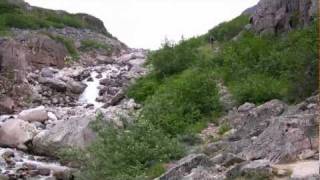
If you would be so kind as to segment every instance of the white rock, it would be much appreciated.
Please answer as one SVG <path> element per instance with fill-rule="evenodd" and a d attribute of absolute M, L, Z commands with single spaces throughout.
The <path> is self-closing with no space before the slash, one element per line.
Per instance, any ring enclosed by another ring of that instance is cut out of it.
<path fill-rule="evenodd" d="M 44 106 L 39 106 L 39 107 L 32 109 L 25 110 L 19 113 L 18 118 L 29 122 L 37 121 L 40 122 L 44 122 L 49 119 L 48 114 Z"/>

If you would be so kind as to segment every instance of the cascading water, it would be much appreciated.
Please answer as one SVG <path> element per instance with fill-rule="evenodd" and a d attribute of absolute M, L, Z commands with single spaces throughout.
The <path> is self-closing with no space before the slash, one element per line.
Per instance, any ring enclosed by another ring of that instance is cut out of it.
<path fill-rule="evenodd" d="M 80 96 L 79 98 L 79 102 L 85 104 L 92 104 L 97 108 L 99 108 L 103 106 L 105 104 L 101 102 L 97 102 L 96 99 L 98 98 L 99 94 L 99 92 L 100 80 L 106 77 L 106 73 L 101 73 L 102 76 L 99 77 L 98 75 L 99 75 L 96 71 L 92 71 L 94 72 L 91 72 L 90 77 L 89 77 L 82 82 L 88 86 Z"/>
<path fill-rule="evenodd" d="M 102 102 L 98 102 L 97 99 L 99 96 L 99 92 L 100 80 L 107 78 L 110 79 L 118 77 L 124 69 L 115 65 L 108 65 L 106 66 L 98 67 L 90 73 L 90 77 L 89 77 L 82 82 L 88 86 L 80 96 L 78 101 L 82 104 L 93 104 L 95 108 L 100 108 L 105 104 Z M 103 73 L 98 73 L 98 72 L 102 72 Z"/>

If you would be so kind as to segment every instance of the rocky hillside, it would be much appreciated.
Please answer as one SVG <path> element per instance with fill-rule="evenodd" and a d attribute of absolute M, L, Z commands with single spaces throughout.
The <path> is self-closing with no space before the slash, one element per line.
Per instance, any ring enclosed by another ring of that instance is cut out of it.
<path fill-rule="evenodd" d="M 49 91 L 44 89 L 40 90 L 36 85 L 30 72 L 36 73 L 40 73 L 41 69 L 51 67 L 61 69 L 65 67 L 77 66 L 87 66 L 97 64 L 103 64 L 112 63 L 112 56 L 117 56 L 128 51 L 128 48 L 121 42 L 111 36 L 106 30 L 103 24 L 100 20 L 89 15 L 79 14 L 75 15 L 60 11 L 57 12 L 30 6 L 22 1 L 1 1 L 0 5 L 2 9 L 7 9 L 1 11 L 1 16 L 4 23 L 3 28 L 6 35 L 0 38 L 0 74 L 1 72 L 0 85 L 1 89 L 0 96 L 1 101 L 0 114 L 13 112 L 31 104 L 48 104 L 53 102 L 44 102 L 47 95 L 52 101 L 52 93 L 41 95 L 42 91 Z M 73 82 L 72 78 L 67 85 L 55 81 L 56 85 L 50 85 L 46 79 L 41 79 L 39 83 L 56 88 L 58 95 L 61 91 L 65 95 L 66 90 L 70 94 L 68 99 L 69 103 L 74 103 L 78 96 L 84 88 L 79 82 Z M 66 99 L 64 97 L 58 104 L 65 104 Z M 76 86 L 79 88 L 70 90 L 70 86 Z M 8 12 L 5 10 L 12 8 Z"/>
<path fill-rule="evenodd" d="M 21 0 L 0 0 L 0 179 L 8 180 L 23 179 L 46 179 L 69 180 L 73 179 L 112 180 L 201 180 L 244 179 L 252 180 L 287 179 L 319 179 L 319 94 L 318 90 L 316 6 L 316 0 L 262 0 L 255 6 L 245 10 L 243 14 L 229 22 L 224 22 L 210 30 L 206 34 L 176 43 L 167 42 L 159 50 L 151 52 L 141 49 L 131 49 L 110 34 L 99 19 L 85 14 L 76 14 L 33 7 Z"/>
<path fill-rule="evenodd" d="M 125 92 L 128 86 L 137 78 L 146 73 L 146 69 L 142 67 L 146 56 L 146 51 L 141 49 L 131 49 L 111 35 L 106 29 L 101 20 L 86 14 L 72 14 L 62 11 L 55 11 L 31 6 L 21 0 L 0 0 L 0 7 L 0 108 L 0 179 L 72 179 L 73 168 L 62 165 L 57 159 L 58 154 L 68 148 L 84 148 L 96 138 L 96 134 L 90 127 L 91 122 L 95 120 L 97 114 L 101 115 L 106 123 L 113 123 L 118 127 L 124 127 L 128 122 L 123 120 L 118 116 L 132 116 L 134 110 L 140 107 L 132 100 L 126 99 Z"/>

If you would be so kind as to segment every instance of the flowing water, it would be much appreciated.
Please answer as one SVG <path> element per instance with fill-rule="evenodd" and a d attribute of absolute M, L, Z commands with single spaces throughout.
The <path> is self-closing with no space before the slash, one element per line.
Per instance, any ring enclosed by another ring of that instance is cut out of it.
<path fill-rule="evenodd" d="M 82 82 L 88 86 L 80 96 L 79 98 L 79 102 L 85 104 L 92 104 L 96 107 L 98 108 L 103 106 L 104 104 L 105 103 L 99 102 L 97 102 L 96 99 L 98 98 L 99 94 L 99 92 L 100 80 L 106 77 L 106 73 L 101 73 L 102 77 L 101 78 L 97 78 L 98 74 L 99 75 L 96 71 L 92 71 L 94 72 L 91 72 L 90 77 L 89 77 Z"/>
<path fill-rule="evenodd" d="M 108 66 L 100 67 L 96 67 L 96 69 L 92 71 L 90 75 L 91 76 L 86 79 L 82 82 L 88 86 L 80 96 L 78 101 L 82 104 L 93 104 L 95 108 L 101 108 L 104 104 L 103 102 L 99 102 L 96 100 L 99 96 L 99 92 L 100 80 L 107 78 L 110 79 L 119 76 L 122 70 L 121 67 L 118 67 L 114 65 L 106 65 Z M 100 72 L 102 73 L 97 73 Z"/>

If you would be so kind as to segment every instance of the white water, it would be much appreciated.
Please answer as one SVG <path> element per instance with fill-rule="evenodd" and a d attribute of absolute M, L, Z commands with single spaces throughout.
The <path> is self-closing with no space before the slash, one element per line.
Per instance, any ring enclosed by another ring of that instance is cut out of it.
<path fill-rule="evenodd" d="M 101 70 L 97 72 L 98 71 L 92 71 L 89 77 L 83 81 L 87 86 L 87 87 L 84 92 L 80 95 L 79 100 L 80 103 L 83 104 L 93 104 L 95 108 L 100 108 L 105 104 L 101 102 L 97 102 L 96 100 L 99 96 L 99 92 L 100 80 L 107 78 L 110 79 L 113 77 L 115 77 L 119 76 L 119 75 L 123 69 L 121 68 L 117 68 L 116 66 L 112 65 L 106 65 L 108 66 L 101 67 L 97 67 L 96 69 L 102 68 L 103 70 L 103 72 L 101 73 L 102 77 L 101 78 L 97 78 L 97 76 Z M 89 81 L 87 80 L 91 77 L 93 81 Z"/>
<path fill-rule="evenodd" d="M 93 80 L 94 81 L 88 81 L 88 80 L 90 77 L 84 80 L 83 83 L 84 83 L 88 86 L 80 96 L 79 98 L 79 102 L 85 104 L 92 104 L 96 107 L 99 108 L 103 106 L 105 104 L 101 102 L 97 102 L 96 99 L 99 95 L 99 92 L 100 80 L 107 77 L 105 73 L 102 73 L 102 78 L 97 78 L 95 77 L 99 74 L 95 71 L 92 71 L 90 75 Z"/>

